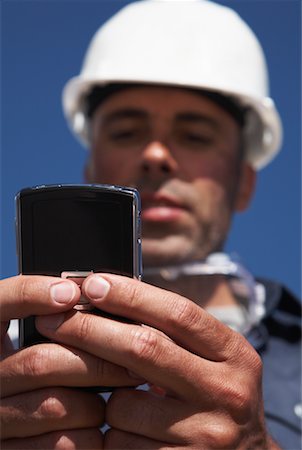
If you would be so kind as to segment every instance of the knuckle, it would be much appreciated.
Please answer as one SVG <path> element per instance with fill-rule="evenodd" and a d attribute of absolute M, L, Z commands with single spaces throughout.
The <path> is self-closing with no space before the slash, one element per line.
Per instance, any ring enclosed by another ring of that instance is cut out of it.
<path fill-rule="evenodd" d="M 183 329 L 191 329 L 196 324 L 200 322 L 200 308 L 196 307 L 194 303 L 184 298 L 178 296 L 173 298 L 171 308 L 170 307 L 171 314 L 169 318 L 170 324 L 173 328 L 176 324 L 179 327 L 180 324 Z"/>
<path fill-rule="evenodd" d="M 254 348 L 246 341 L 246 346 L 244 350 L 243 349 L 243 354 L 244 358 L 242 359 L 245 363 L 246 364 L 246 368 L 253 377 L 253 379 L 257 381 L 261 381 L 262 377 L 263 364 L 260 356 Z"/>
<path fill-rule="evenodd" d="M 103 437 L 102 432 L 98 429 L 91 428 L 71 430 L 56 431 L 49 433 L 43 435 L 33 439 L 34 445 L 32 448 L 37 449 L 44 449 L 65 450 L 88 449 L 103 449 Z"/>
<path fill-rule="evenodd" d="M 33 288 L 33 284 L 34 284 L 33 280 L 29 277 L 20 276 L 19 278 L 19 282 L 17 288 L 19 291 L 19 296 L 21 301 L 25 304 L 29 303 L 32 298 Z"/>
<path fill-rule="evenodd" d="M 205 441 L 209 447 L 206 448 L 219 448 L 230 449 L 237 448 L 240 441 L 241 432 L 239 427 L 235 424 L 229 421 L 227 423 L 224 421 L 220 422 L 220 421 L 215 424 L 210 425 L 206 432 Z"/>
<path fill-rule="evenodd" d="M 229 340 L 229 353 L 233 355 L 229 360 L 230 365 L 234 370 L 235 365 L 237 369 L 237 373 L 243 372 L 246 377 L 252 377 L 255 383 L 260 382 L 262 378 L 263 364 L 260 356 L 257 352 L 249 343 L 244 337 L 234 332 L 232 339 Z"/>
<path fill-rule="evenodd" d="M 140 326 L 135 328 L 132 332 L 132 341 L 130 346 L 132 354 L 136 359 L 143 360 L 149 360 L 156 361 L 159 355 L 159 344 L 158 346 L 159 336 L 155 332 L 148 328 L 142 327 L 144 326 Z"/>
<path fill-rule="evenodd" d="M 257 375 L 258 379 L 262 379 L 263 364 L 262 360 L 259 354 L 253 349 L 252 350 L 250 353 L 249 360 L 250 366 L 254 373 Z"/>
<path fill-rule="evenodd" d="M 234 377 L 234 375 L 230 378 L 229 382 L 225 383 L 223 388 L 220 393 L 220 397 L 224 399 L 224 404 L 225 410 L 236 423 L 243 425 L 247 423 L 253 415 L 258 404 L 258 398 L 257 389 L 255 389 L 255 383 L 251 380 L 241 374 L 240 376 Z"/>
<path fill-rule="evenodd" d="M 67 416 L 67 411 L 62 401 L 63 400 L 60 400 L 56 394 L 49 391 L 49 395 L 48 395 L 42 400 L 38 409 L 38 413 L 41 417 L 49 419 L 62 419 Z"/>
<path fill-rule="evenodd" d="M 44 347 L 38 346 L 40 345 L 36 345 L 31 347 L 29 352 L 26 352 L 26 357 L 23 358 L 22 363 L 23 365 L 22 370 L 23 374 L 27 376 L 40 377 L 44 375 L 47 371 L 47 364 L 49 353 L 48 349 Z"/>
<path fill-rule="evenodd" d="M 235 331 L 231 330 L 231 339 L 229 339 L 226 343 L 230 361 L 230 362 L 234 360 L 235 364 L 238 364 L 238 355 L 243 356 L 246 352 L 246 341 L 244 340 L 243 339 L 241 335 Z M 243 358 L 246 359 L 246 357 Z"/>
<path fill-rule="evenodd" d="M 81 341 L 86 341 L 91 332 L 92 324 L 93 317 L 91 315 L 87 314 L 81 314 L 80 324 L 78 326 L 78 339 Z"/>
<path fill-rule="evenodd" d="M 131 282 L 129 282 L 125 285 L 123 284 L 122 288 L 125 295 L 123 297 L 128 300 L 127 301 L 127 308 L 131 309 L 135 309 L 137 302 L 138 297 L 139 299 L 140 294 L 138 290 L 139 288 L 136 282 L 131 280 Z"/>
<path fill-rule="evenodd" d="M 57 450 L 76 450 L 76 445 L 73 439 L 69 436 L 65 434 L 60 434 L 62 435 L 59 435 L 54 445 L 54 449 Z"/>
<path fill-rule="evenodd" d="M 246 387 L 231 384 L 226 391 L 225 395 L 228 400 L 228 403 L 232 409 L 241 420 L 244 420 L 245 417 L 250 408 L 251 402 L 252 400 L 249 391 Z"/>

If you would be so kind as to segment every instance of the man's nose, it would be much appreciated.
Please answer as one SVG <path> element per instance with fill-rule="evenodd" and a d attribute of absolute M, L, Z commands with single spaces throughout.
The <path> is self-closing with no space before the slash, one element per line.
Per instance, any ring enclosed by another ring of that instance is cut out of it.
<path fill-rule="evenodd" d="M 171 151 L 167 145 L 159 141 L 154 141 L 147 144 L 142 153 L 142 165 L 141 163 L 142 171 L 147 175 L 170 175 L 175 173 L 178 169 L 178 165 Z"/>

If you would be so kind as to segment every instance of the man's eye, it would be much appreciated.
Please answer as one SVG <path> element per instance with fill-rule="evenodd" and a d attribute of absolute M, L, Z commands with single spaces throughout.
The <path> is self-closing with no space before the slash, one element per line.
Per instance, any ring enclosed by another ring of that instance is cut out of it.
<path fill-rule="evenodd" d="M 133 137 L 135 134 L 136 133 L 132 130 L 124 130 L 120 131 L 115 131 L 110 133 L 110 137 L 113 139 L 119 140 L 120 139 L 125 139 Z"/>
<path fill-rule="evenodd" d="M 213 139 L 212 138 L 208 136 L 195 133 L 185 133 L 182 137 L 183 140 L 188 143 L 192 145 L 202 145 L 206 146 L 211 144 L 213 141 Z"/>
<path fill-rule="evenodd" d="M 128 129 L 126 130 L 122 130 L 110 131 L 109 136 L 112 141 L 119 142 L 131 142 L 139 140 L 143 138 L 143 134 L 141 130 L 139 129 Z"/>

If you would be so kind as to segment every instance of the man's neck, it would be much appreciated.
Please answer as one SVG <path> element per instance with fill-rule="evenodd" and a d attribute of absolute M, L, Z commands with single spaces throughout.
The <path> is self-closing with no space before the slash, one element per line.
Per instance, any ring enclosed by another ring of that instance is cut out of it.
<path fill-rule="evenodd" d="M 224 276 L 220 275 L 190 275 L 192 276 L 185 275 L 181 275 L 175 280 L 164 279 L 160 274 L 144 277 L 144 281 L 148 283 L 176 293 L 190 299 L 199 305 L 205 308 L 210 307 L 235 305 L 236 301 L 232 292 Z"/>

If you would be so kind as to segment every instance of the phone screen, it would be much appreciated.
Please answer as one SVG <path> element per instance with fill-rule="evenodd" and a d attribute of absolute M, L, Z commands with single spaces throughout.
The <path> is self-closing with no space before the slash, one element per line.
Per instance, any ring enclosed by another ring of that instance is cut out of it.
<path fill-rule="evenodd" d="M 60 276 L 63 271 L 81 271 L 108 272 L 131 276 L 137 276 L 136 270 L 135 253 L 137 237 L 134 198 L 132 192 L 114 191 L 103 187 L 84 189 L 83 187 L 65 188 L 54 189 L 26 190 L 19 193 L 18 222 L 20 270 L 23 274 L 40 274 Z"/>

